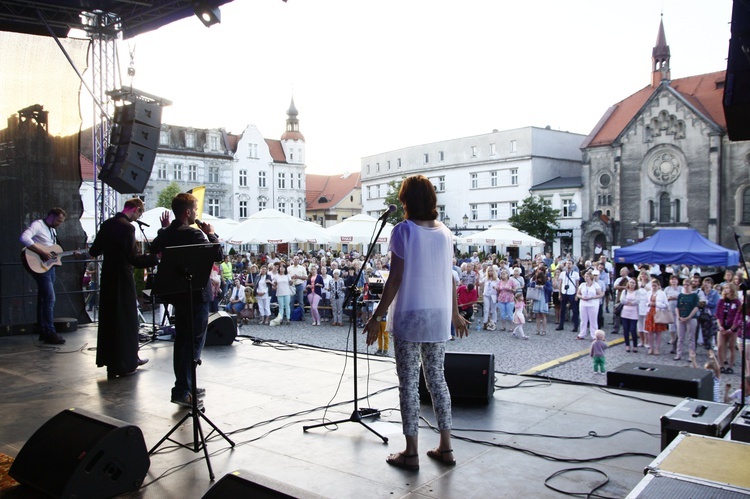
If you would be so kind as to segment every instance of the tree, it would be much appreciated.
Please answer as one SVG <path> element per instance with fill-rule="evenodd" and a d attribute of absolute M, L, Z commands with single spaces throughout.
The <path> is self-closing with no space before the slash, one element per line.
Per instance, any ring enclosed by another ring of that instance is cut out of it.
<path fill-rule="evenodd" d="M 384 200 L 384 205 L 387 209 L 391 204 L 396 206 L 396 211 L 390 214 L 387 219 L 387 222 L 395 225 L 404 219 L 404 212 L 403 207 L 398 198 L 398 194 L 400 190 L 404 177 L 400 180 L 393 180 L 388 183 L 389 190 Z"/>
<path fill-rule="evenodd" d="M 549 245 L 551 245 L 551 237 L 554 231 L 559 225 L 557 221 L 560 215 L 560 210 L 553 209 L 549 204 L 541 199 L 532 195 L 523 200 L 516 213 L 509 218 L 510 225 L 523 232 L 533 237 L 543 240 Z"/>
<path fill-rule="evenodd" d="M 179 185 L 173 181 L 159 193 L 157 201 L 157 207 L 163 207 L 171 210 L 171 204 L 172 200 L 175 196 L 181 192 Z"/>

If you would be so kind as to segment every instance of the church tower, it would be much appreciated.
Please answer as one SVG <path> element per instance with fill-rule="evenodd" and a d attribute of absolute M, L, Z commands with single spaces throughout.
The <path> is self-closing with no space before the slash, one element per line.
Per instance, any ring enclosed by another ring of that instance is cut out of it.
<path fill-rule="evenodd" d="M 652 52 L 652 75 L 651 86 L 655 88 L 660 85 L 661 81 L 671 79 L 670 68 L 670 50 L 667 44 L 664 30 L 663 17 L 661 18 L 656 43 Z"/>
<path fill-rule="evenodd" d="M 300 133 L 299 128 L 298 112 L 292 96 L 290 105 L 287 111 L 286 130 L 282 135 L 280 141 L 288 163 L 293 164 L 304 164 L 305 160 L 305 141 L 304 136 Z"/>

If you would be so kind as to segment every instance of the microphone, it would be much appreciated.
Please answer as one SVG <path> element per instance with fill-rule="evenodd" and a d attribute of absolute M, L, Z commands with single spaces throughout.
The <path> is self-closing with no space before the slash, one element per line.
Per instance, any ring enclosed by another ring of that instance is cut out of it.
<path fill-rule="evenodd" d="M 388 207 L 379 218 L 378 221 L 385 221 L 390 214 L 396 212 L 397 208 L 394 204 L 390 204 Z"/>
<path fill-rule="evenodd" d="M 140 226 L 150 227 L 150 225 L 146 223 L 139 220 L 136 220 L 136 223 Z"/>

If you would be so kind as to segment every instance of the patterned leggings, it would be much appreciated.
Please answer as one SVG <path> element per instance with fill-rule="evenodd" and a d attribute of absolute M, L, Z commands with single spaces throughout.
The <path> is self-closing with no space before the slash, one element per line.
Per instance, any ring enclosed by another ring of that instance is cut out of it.
<path fill-rule="evenodd" d="M 403 434 L 409 436 L 418 436 L 418 430 L 420 410 L 419 391 L 419 379 L 420 361 L 424 368 L 425 380 L 432 399 L 433 409 L 435 413 L 439 430 L 451 429 L 452 425 L 451 405 L 450 394 L 445 380 L 444 373 L 445 342 L 431 343 L 415 343 L 394 338 L 394 345 L 397 375 L 399 379 L 399 394 L 402 419 Z"/>

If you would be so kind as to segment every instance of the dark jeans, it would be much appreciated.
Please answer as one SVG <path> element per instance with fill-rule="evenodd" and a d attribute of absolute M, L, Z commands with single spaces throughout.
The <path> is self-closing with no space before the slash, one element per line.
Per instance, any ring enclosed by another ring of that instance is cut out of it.
<path fill-rule="evenodd" d="M 192 367 L 194 360 L 200 360 L 202 351 L 205 341 L 209 305 L 208 302 L 193 302 L 193 316 L 190 315 L 190 305 L 188 301 L 174 304 L 175 314 L 175 340 L 173 354 L 173 364 L 175 376 L 175 385 L 172 390 L 172 397 L 181 399 L 185 398 L 192 388 Z M 193 329 L 191 334 L 191 324 Z"/>
<path fill-rule="evenodd" d="M 291 301 L 290 306 L 292 310 L 296 306 L 295 304 L 299 303 L 299 306 L 304 308 L 304 300 L 303 296 L 304 294 L 305 284 L 299 284 L 295 286 L 295 294 L 291 296 Z"/>
<path fill-rule="evenodd" d="M 580 323 L 578 303 L 574 295 L 561 294 L 561 300 L 560 321 L 558 327 L 563 329 L 565 320 L 566 308 L 568 306 L 570 306 L 572 313 L 571 319 L 573 324 L 574 329 L 578 329 Z"/>
<path fill-rule="evenodd" d="M 620 318 L 620 322 L 623 328 L 623 333 L 626 346 L 631 346 L 631 339 L 633 343 L 633 347 L 637 347 L 638 343 L 637 328 L 637 319 Z"/>
<path fill-rule="evenodd" d="M 40 333 L 48 333 L 55 332 L 53 320 L 53 313 L 56 297 L 54 289 L 55 275 L 55 267 L 53 267 L 45 273 L 38 274 L 37 272 L 32 274 L 36 282 L 38 290 L 37 297 L 37 327 Z"/>

